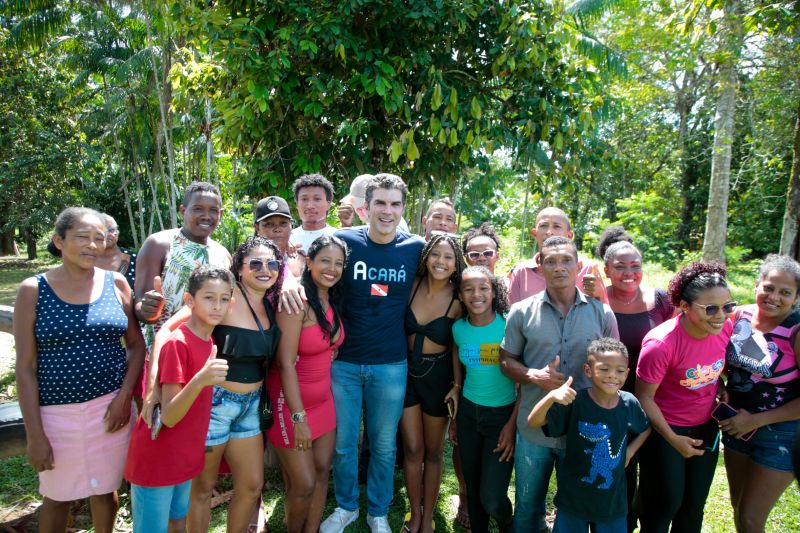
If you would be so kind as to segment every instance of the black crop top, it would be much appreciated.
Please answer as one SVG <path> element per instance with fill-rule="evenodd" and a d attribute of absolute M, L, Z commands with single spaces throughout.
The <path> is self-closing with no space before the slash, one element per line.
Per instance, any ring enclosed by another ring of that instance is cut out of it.
<path fill-rule="evenodd" d="M 445 346 L 450 346 L 452 339 L 452 326 L 456 320 L 447 316 L 453 303 L 456 299 L 455 294 L 443 316 L 437 318 L 424 325 L 419 324 L 411 307 L 413 301 L 420 284 L 418 284 L 413 293 L 405 314 L 404 320 L 405 330 L 407 335 L 416 334 L 411 357 L 412 362 L 418 362 L 423 355 L 422 350 L 425 337 L 437 344 Z"/>
<path fill-rule="evenodd" d="M 229 366 L 226 380 L 241 383 L 255 383 L 263 380 L 267 366 L 274 357 L 281 333 L 275 322 L 274 315 L 269 305 L 265 305 L 270 322 L 270 327 L 264 330 L 263 336 L 260 330 L 254 330 L 233 326 L 219 325 L 213 330 L 212 337 L 218 349 L 218 357 L 227 360 Z"/>

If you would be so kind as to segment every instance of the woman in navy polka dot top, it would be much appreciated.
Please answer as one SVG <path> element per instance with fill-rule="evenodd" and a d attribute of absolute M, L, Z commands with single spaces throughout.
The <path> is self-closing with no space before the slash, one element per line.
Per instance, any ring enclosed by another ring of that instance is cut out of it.
<path fill-rule="evenodd" d="M 144 360 L 144 341 L 133 314 L 131 289 L 122 275 L 97 268 L 96 263 L 106 244 L 106 227 L 99 213 L 86 208 L 67 208 L 56 220 L 55 233 L 48 249 L 62 259 L 62 264 L 46 273 L 26 279 L 19 290 L 15 307 L 14 329 L 17 357 L 17 388 L 27 434 L 27 459 L 39 473 L 40 491 L 44 499 L 40 516 L 40 529 L 50 531 L 65 531 L 71 500 L 89 497 L 96 531 L 112 531 L 117 509 L 116 489 L 120 484 L 130 436 L 133 390 Z"/>

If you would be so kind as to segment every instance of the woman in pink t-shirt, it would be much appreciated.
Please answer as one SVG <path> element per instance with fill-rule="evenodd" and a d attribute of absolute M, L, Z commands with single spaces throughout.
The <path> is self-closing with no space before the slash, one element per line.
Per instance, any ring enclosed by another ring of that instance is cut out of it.
<path fill-rule="evenodd" d="M 728 371 L 727 387 L 731 405 L 739 414 L 722 421 L 725 462 L 737 531 L 763 532 L 770 511 L 792 480 L 792 461 L 789 453 L 800 418 L 800 338 L 800 312 L 795 308 L 800 284 L 800 264 L 787 256 L 769 255 L 761 266 L 755 293 L 756 304 L 738 307 L 730 319 L 734 325 L 726 356 Z"/>
<path fill-rule="evenodd" d="M 725 278 L 725 266 L 713 263 L 694 263 L 680 271 L 669 283 L 670 300 L 680 310 L 680 314 L 653 329 L 644 338 L 637 368 L 636 393 L 655 430 L 640 450 L 640 482 L 637 504 L 643 533 L 667 532 L 672 524 L 672 531 L 691 533 L 701 531 L 705 503 L 713 478 L 719 451 L 719 429 L 711 414 L 717 402 L 717 394 L 725 394 L 720 378 L 724 368 L 726 347 L 732 327 L 727 319 L 736 305 L 731 298 Z"/>

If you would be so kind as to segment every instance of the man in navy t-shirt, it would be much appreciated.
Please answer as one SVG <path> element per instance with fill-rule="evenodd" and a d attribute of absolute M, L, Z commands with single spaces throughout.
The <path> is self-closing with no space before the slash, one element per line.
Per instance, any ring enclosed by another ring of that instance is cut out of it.
<path fill-rule="evenodd" d="M 420 237 L 397 231 L 406 203 L 407 187 L 399 177 L 389 174 L 376 174 L 367 185 L 365 199 L 367 206 L 368 226 L 340 231 L 335 234 L 347 243 L 350 253 L 343 277 L 344 289 L 347 298 L 342 314 L 346 338 L 332 367 L 332 385 L 337 417 L 336 447 L 333 468 L 337 509 L 321 524 L 321 533 L 338 533 L 358 518 L 359 498 L 358 471 L 358 438 L 360 429 L 362 402 L 365 406 L 365 426 L 370 445 L 370 458 L 367 475 L 368 523 L 372 533 L 390 533 L 387 516 L 392 498 L 397 429 L 403 408 L 407 368 L 407 347 L 403 321 L 416 269 L 424 243 Z"/>

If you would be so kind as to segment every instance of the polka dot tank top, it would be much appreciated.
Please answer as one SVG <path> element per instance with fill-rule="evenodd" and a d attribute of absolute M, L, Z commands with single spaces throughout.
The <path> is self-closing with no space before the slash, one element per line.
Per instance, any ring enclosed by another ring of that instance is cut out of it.
<path fill-rule="evenodd" d="M 126 370 L 126 352 L 121 341 L 128 327 L 128 318 L 115 292 L 113 272 L 106 272 L 101 297 L 88 304 L 69 304 L 63 301 L 54 293 L 43 274 L 36 275 L 39 290 L 36 307 L 35 335 L 37 344 L 39 395 L 40 406 L 57 405 L 85 402 L 120 389 Z"/>

